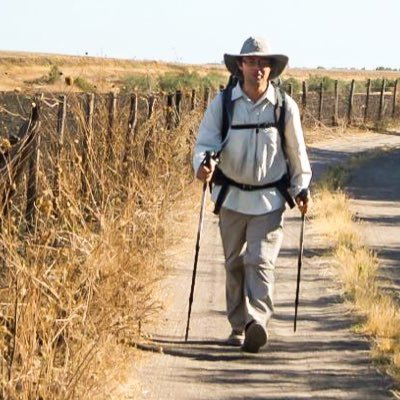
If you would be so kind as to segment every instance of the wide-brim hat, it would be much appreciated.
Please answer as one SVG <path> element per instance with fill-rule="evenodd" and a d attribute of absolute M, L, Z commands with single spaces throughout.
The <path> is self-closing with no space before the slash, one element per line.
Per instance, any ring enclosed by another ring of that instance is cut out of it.
<path fill-rule="evenodd" d="M 277 78 L 283 71 L 287 65 L 289 59 L 286 55 L 280 54 L 271 54 L 267 42 L 262 38 L 249 37 L 244 43 L 239 54 L 224 54 L 224 61 L 227 68 L 234 76 L 241 76 L 241 72 L 238 67 L 237 62 L 240 58 L 247 56 L 256 56 L 265 58 L 271 62 L 271 72 L 269 78 L 271 80 Z"/>

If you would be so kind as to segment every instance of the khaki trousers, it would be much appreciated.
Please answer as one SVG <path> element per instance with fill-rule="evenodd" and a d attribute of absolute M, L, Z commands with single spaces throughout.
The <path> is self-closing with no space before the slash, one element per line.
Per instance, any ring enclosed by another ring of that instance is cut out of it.
<path fill-rule="evenodd" d="M 247 215 L 223 208 L 221 208 L 219 216 L 219 224 L 225 258 L 227 315 L 232 328 L 236 330 L 243 330 L 246 324 L 254 320 L 266 327 L 273 312 L 274 268 L 281 247 L 283 236 L 283 208 L 263 215 Z"/>

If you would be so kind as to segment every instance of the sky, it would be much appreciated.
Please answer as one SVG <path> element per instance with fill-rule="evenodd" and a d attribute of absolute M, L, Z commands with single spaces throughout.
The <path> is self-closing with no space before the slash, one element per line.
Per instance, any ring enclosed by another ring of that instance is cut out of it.
<path fill-rule="evenodd" d="M 248 36 L 262 36 L 269 42 L 272 52 L 289 55 L 289 67 L 359 68 L 374 69 L 378 66 L 400 69 L 400 0 L 207 0 L 27 0 L 0 0 L 0 50 L 22 51 L 93 56 L 142 60 L 155 60 L 186 63 L 221 63 L 224 53 L 239 53 L 243 42 Z"/>

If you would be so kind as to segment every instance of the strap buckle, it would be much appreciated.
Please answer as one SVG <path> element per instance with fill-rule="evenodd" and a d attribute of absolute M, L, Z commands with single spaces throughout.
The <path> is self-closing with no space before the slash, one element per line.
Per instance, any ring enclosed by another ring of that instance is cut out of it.
<path fill-rule="evenodd" d="M 253 189 L 254 187 L 253 185 L 245 184 L 241 184 L 241 189 L 247 191 L 249 191 Z"/>

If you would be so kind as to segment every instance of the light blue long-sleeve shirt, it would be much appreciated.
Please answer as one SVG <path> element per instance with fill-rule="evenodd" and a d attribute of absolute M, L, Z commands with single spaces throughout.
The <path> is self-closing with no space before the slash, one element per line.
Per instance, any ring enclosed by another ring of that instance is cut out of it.
<path fill-rule="evenodd" d="M 279 133 L 276 127 L 258 129 L 258 133 L 253 129 L 229 129 L 224 143 L 221 142 L 222 114 L 222 94 L 220 93 L 213 100 L 207 110 L 200 125 L 199 131 L 194 151 L 193 166 L 196 172 L 203 161 L 206 151 L 221 151 L 219 167 L 225 175 L 237 182 L 252 185 L 264 185 L 278 180 L 287 172 L 287 166 L 281 144 Z M 285 95 L 285 147 L 288 160 L 291 180 L 290 192 L 294 197 L 304 188 L 308 188 L 311 178 L 311 169 L 306 150 L 298 106 L 290 96 Z M 275 123 L 274 111 L 277 100 L 274 87 L 270 84 L 262 97 L 255 103 L 245 94 L 238 83 L 232 91 L 232 98 L 234 105 L 232 125 Z M 285 201 L 277 189 L 272 188 L 249 191 L 245 191 L 231 185 L 222 207 L 246 214 L 259 215 L 284 207 Z M 212 201 L 216 201 L 221 186 L 215 186 L 212 193 Z"/>

